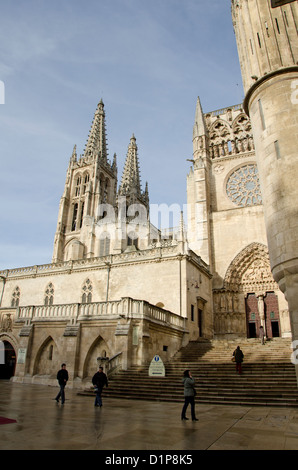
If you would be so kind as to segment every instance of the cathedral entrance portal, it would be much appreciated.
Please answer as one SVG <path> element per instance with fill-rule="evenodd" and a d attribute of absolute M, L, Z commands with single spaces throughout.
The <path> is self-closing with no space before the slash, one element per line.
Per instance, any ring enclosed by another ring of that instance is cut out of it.
<path fill-rule="evenodd" d="M 266 325 L 266 329 L 267 337 L 271 338 L 280 336 L 280 325 L 278 299 L 274 292 L 268 292 L 264 298 L 264 309 Z"/>
<path fill-rule="evenodd" d="M 262 324 L 267 338 L 280 337 L 279 313 L 278 300 L 277 295 L 273 292 L 266 292 L 265 296 L 253 293 L 249 293 L 245 299 L 245 303 L 247 327 L 247 338 L 254 338 L 259 336 L 259 329 Z"/>
<path fill-rule="evenodd" d="M 271 272 L 268 251 L 267 247 L 259 243 L 252 243 L 240 252 L 233 260 L 228 269 L 224 281 L 224 288 L 221 293 L 221 299 L 225 293 L 226 298 L 229 292 L 233 293 L 232 309 L 230 315 L 232 321 L 232 325 L 230 329 L 233 333 L 237 333 L 236 313 L 238 309 L 242 319 L 243 328 L 241 332 L 249 338 L 258 338 L 261 325 L 264 330 L 267 338 L 281 336 L 280 318 L 277 292 L 279 287 L 275 282 Z M 229 313 L 227 309 L 227 301 L 222 307 L 218 300 L 215 309 L 215 315 L 216 325 L 219 331 L 223 331 L 223 325 L 227 331 L 226 326 L 219 323 L 218 319 L 222 320 L 224 308 Z M 235 301 L 238 295 L 238 305 Z"/>
<path fill-rule="evenodd" d="M 256 295 L 253 293 L 249 293 L 251 294 L 248 294 L 245 300 L 246 317 L 247 323 L 247 334 L 248 338 L 256 338 L 259 332 L 260 323 L 261 325 L 258 309 L 258 301 Z"/>
<path fill-rule="evenodd" d="M 0 360 L 1 358 L 0 365 L 0 379 L 10 379 L 14 374 L 15 370 L 16 358 L 16 354 L 14 349 L 12 345 L 7 341 L 0 341 Z"/>

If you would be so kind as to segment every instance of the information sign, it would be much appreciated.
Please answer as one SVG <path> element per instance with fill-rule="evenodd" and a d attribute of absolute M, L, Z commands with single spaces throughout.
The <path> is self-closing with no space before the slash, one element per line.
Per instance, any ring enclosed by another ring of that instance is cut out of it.
<path fill-rule="evenodd" d="M 162 360 L 159 355 L 155 355 L 150 364 L 149 369 L 149 376 L 160 377 L 164 377 L 165 375 L 165 368 Z"/>

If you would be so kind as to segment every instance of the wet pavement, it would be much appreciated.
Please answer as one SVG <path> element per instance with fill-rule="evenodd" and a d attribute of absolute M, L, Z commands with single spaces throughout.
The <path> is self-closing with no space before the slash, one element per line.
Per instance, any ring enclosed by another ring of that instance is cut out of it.
<path fill-rule="evenodd" d="M 233 406 L 201 404 L 196 405 L 197 422 L 181 421 L 180 416 L 183 403 L 183 396 L 180 403 L 104 398 L 102 408 L 94 406 L 93 397 L 78 396 L 76 390 L 66 388 L 66 401 L 64 405 L 58 404 L 54 399 L 58 391 L 58 387 L 14 383 L 0 379 L 0 417 L 9 418 L 17 422 L 0 425 L 0 450 L 108 450 L 113 451 L 122 450 L 131 451 L 135 450 L 154 451 L 186 451 L 189 455 L 192 451 L 209 450 L 298 450 L 298 408 Z M 190 417 L 190 408 L 187 415 Z"/>

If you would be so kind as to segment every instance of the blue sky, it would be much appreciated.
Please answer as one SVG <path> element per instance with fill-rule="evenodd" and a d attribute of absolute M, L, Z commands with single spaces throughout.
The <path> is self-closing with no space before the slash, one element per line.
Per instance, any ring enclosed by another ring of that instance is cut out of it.
<path fill-rule="evenodd" d="M 232 24 L 229 0 L 64 0 L 60 1 L 28 0 L 16 0 L 12 2 L 2 2 L 0 22 L 0 80 L 5 84 L 5 103 L 0 105 L 0 145 L 1 171 L 0 175 L 1 207 L 0 269 L 50 263 L 56 226 L 60 198 L 63 192 L 68 163 L 75 143 L 79 155 L 83 152 L 97 104 L 102 97 L 105 105 L 109 155 L 117 154 L 119 183 L 131 134 L 136 135 L 143 189 L 148 180 L 150 204 L 186 204 L 186 177 L 191 164 L 185 160 L 192 157 L 192 132 L 197 96 L 200 96 L 204 112 L 210 111 L 243 102 L 243 90 L 235 38 Z"/>

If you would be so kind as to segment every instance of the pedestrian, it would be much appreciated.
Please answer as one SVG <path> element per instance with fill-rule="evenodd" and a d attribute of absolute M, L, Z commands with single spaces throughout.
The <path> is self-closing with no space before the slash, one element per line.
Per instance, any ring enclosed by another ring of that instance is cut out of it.
<path fill-rule="evenodd" d="M 185 401 L 182 410 L 181 416 L 181 420 L 189 420 L 186 416 L 186 411 L 189 404 L 191 405 L 191 411 L 192 421 L 198 421 L 198 420 L 195 415 L 195 397 L 196 393 L 195 388 L 195 381 L 192 376 L 190 370 L 185 370 L 184 373 L 183 379 L 184 391 L 184 395 Z"/>
<path fill-rule="evenodd" d="M 95 387 L 96 394 L 94 406 L 98 406 L 102 407 L 102 401 L 101 394 L 104 387 L 104 386 L 108 387 L 108 382 L 106 374 L 103 372 L 103 368 L 99 366 L 99 369 L 97 373 L 95 373 L 92 379 L 92 382 Z"/>
<path fill-rule="evenodd" d="M 233 353 L 233 357 L 235 357 L 236 368 L 236 372 L 238 371 L 240 375 L 242 372 L 242 364 L 244 357 L 244 355 L 241 349 L 240 350 L 240 346 L 237 346 L 237 347 Z"/>
<path fill-rule="evenodd" d="M 58 372 L 57 374 L 57 378 L 60 388 L 60 390 L 55 399 L 57 402 L 58 404 L 61 396 L 61 404 L 64 404 L 65 400 L 65 392 L 64 390 L 68 380 L 69 376 L 68 377 L 68 372 L 66 369 L 66 365 L 64 362 L 61 366 L 61 368 Z"/>
<path fill-rule="evenodd" d="M 263 326 L 260 326 L 259 331 L 259 337 L 261 340 L 261 344 L 264 345 L 265 343 L 265 334 Z"/>

